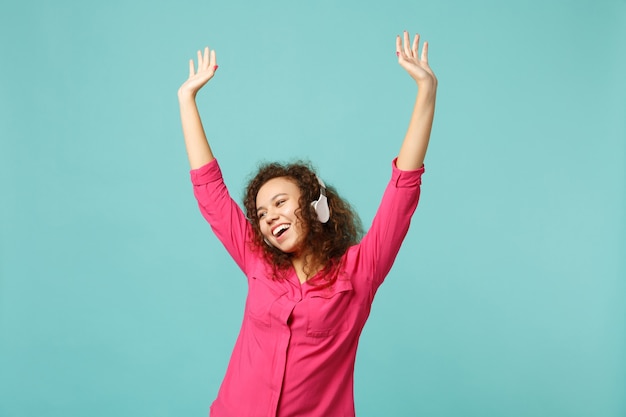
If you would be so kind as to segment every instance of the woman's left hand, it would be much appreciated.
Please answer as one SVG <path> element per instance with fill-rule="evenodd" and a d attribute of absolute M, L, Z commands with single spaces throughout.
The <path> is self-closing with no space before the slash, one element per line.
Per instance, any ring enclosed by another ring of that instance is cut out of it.
<path fill-rule="evenodd" d="M 404 31 L 403 40 L 399 34 L 396 39 L 396 51 L 399 63 L 409 74 L 416 82 L 420 86 L 429 86 L 436 87 L 437 83 L 437 79 L 428 63 L 428 42 L 424 42 L 420 58 L 418 54 L 420 35 L 416 33 L 412 46 L 410 42 L 409 32 Z"/>

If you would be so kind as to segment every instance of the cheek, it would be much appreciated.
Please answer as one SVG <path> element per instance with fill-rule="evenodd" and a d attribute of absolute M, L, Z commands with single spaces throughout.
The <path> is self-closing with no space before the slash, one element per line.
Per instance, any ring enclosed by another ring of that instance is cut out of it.
<path fill-rule="evenodd" d="M 305 224 L 303 219 L 299 218 L 298 217 L 294 215 L 295 219 L 295 223 L 296 229 L 297 230 L 299 234 L 305 234 L 307 229 L 306 224 Z"/>

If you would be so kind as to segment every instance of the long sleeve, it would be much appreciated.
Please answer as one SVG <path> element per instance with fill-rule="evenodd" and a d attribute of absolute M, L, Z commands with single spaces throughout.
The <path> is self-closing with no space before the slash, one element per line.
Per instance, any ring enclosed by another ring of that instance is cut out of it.
<path fill-rule="evenodd" d="M 251 226 L 237 203 L 232 199 L 224 182 L 221 171 L 216 159 L 201 167 L 190 171 L 193 188 L 201 213 L 211 226 L 213 231 L 240 268 L 246 273 L 246 261 L 250 251 L 248 243 L 252 232 Z"/>
<path fill-rule="evenodd" d="M 370 228 L 359 244 L 353 248 L 355 252 L 348 255 L 358 258 L 357 266 L 359 271 L 355 276 L 365 276 L 369 283 L 372 297 L 390 270 L 409 228 L 411 219 L 419 201 L 421 181 L 421 176 L 424 172 L 424 166 L 417 170 L 403 171 L 397 168 L 394 160 L 392 164 L 392 176 L 383 195 L 381 202 Z"/>

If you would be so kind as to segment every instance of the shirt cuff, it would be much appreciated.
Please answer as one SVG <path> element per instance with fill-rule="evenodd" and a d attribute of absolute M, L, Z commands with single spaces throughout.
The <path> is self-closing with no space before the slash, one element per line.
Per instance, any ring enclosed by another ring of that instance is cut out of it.
<path fill-rule="evenodd" d="M 392 162 L 392 177 L 391 181 L 395 184 L 396 188 L 405 188 L 416 187 L 421 185 L 421 176 L 425 171 L 425 167 L 423 164 L 421 168 L 414 170 L 401 170 L 396 166 L 397 157 Z"/>
<path fill-rule="evenodd" d="M 218 180 L 222 179 L 222 173 L 216 158 L 201 167 L 196 169 L 190 170 L 191 181 L 193 185 L 203 185 Z"/>

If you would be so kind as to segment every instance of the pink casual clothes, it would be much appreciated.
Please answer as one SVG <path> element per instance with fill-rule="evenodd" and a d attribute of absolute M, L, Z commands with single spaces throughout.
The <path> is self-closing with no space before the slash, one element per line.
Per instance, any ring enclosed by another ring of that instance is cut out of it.
<path fill-rule="evenodd" d="M 270 266 L 264 260 L 259 250 L 250 246 L 253 230 L 240 208 L 231 198 L 224 183 L 219 164 L 215 160 L 190 173 L 200 210 L 216 234 L 248 279 L 248 293 L 242 325 L 223 382 L 209 414 L 213 417 L 354 417 L 353 374 L 358 340 L 368 316 L 375 293 L 390 269 L 408 229 L 411 217 L 418 203 L 423 167 L 414 171 L 401 171 L 392 163 L 392 176 L 371 227 L 360 243 L 348 249 L 342 259 L 342 267 L 334 284 L 330 287 L 316 286 L 307 281 L 301 285 L 293 269 L 284 280 L 272 280 Z"/>

